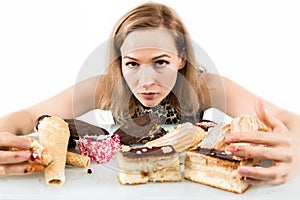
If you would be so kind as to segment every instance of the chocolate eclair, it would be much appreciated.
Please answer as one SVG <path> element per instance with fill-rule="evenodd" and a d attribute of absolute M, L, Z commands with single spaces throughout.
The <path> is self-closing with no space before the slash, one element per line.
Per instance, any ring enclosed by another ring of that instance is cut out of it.
<path fill-rule="evenodd" d="M 123 125 L 114 132 L 114 134 L 116 134 L 120 136 L 121 145 L 122 144 L 128 145 L 139 144 L 144 144 L 148 142 L 161 137 L 166 134 L 166 132 L 164 128 L 162 128 L 162 121 L 158 116 L 154 114 L 147 113 L 134 119 Z"/>

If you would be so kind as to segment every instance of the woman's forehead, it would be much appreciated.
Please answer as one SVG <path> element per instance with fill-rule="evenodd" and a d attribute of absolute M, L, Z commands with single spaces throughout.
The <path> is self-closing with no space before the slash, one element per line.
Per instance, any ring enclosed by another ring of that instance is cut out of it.
<path fill-rule="evenodd" d="M 177 51 L 175 41 L 173 37 L 170 32 L 165 29 L 161 29 L 157 28 L 158 29 L 150 29 L 138 30 L 134 31 L 129 34 L 128 35 L 124 41 L 121 47 L 121 51 L 122 55 L 125 55 L 132 52 L 143 49 L 157 49 L 168 52 L 172 53 L 177 54 Z"/>

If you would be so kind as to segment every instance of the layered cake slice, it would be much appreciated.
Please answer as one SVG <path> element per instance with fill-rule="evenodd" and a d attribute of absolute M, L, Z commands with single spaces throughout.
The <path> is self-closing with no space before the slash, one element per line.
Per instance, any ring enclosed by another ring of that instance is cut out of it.
<path fill-rule="evenodd" d="M 184 178 L 191 181 L 207 185 L 221 189 L 237 193 L 243 193 L 251 186 L 244 181 L 242 176 L 237 172 L 237 168 L 241 165 L 242 161 L 233 159 L 233 156 L 229 156 L 223 151 L 218 150 L 214 149 L 204 149 L 198 148 L 200 149 L 188 151 L 186 155 L 185 163 L 185 167 Z M 244 160 L 242 164 L 245 164 Z"/>
<path fill-rule="evenodd" d="M 208 133 L 204 140 L 199 144 L 197 149 L 193 150 L 187 151 L 184 166 L 185 167 L 184 178 L 191 181 L 207 185 L 232 192 L 239 193 L 239 194 L 245 192 L 251 185 L 244 181 L 244 179 L 238 172 L 238 167 L 242 165 L 253 166 L 259 165 L 259 160 L 244 157 L 240 157 L 226 154 L 225 151 L 226 144 L 225 140 L 225 136 L 234 132 L 261 131 L 267 131 L 269 128 L 259 121 L 257 117 L 248 115 L 240 115 L 232 120 L 232 122 L 228 124 L 218 124 L 210 131 Z M 235 143 L 235 145 L 253 145 L 255 144 L 243 143 Z"/>
<path fill-rule="evenodd" d="M 130 184 L 128 185 L 142 184 L 150 182 L 178 182 L 182 180 L 180 167 L 179 160 L 179 155 L 170 144 L 162 147 L 145 147 L 130 149 L 127 151 L 123 150 L 119 152 L 117 158 L 119 171 L 118 172 L 118 179 L 121 184 Z"/>

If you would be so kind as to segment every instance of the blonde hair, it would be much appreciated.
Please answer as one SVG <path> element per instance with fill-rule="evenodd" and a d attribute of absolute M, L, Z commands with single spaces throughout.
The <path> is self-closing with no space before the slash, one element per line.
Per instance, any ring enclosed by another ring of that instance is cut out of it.
<path fill-rule="evenodd" d="M 202 110 L 208 103 L 208 90 L 204 81 L 199 73 L 200 69 L 196 67 L 196 64 L 194 52 L 191 41 L 189 37 L 188 31 L 175 11 L 167 6 L 159 3 L 145 3 L 133 9 L 124 15 L 116 24 L 112 33 L 109 52 L 109 65 L 104 75 L 100 79 L 101 82 L 106 84 L 98 84 L 97 92 L 98 108 L 106 110 L 112 110 L 112 112 L 117 121 L 123 122 L 129 119 L 133 114 L 137 100 L 133 96 L 122 76 L 121 65 L 121 54 L 120 49 L 127 35 L 132 31 L 143 28 L 164 28 L 170 30 L 175 41 L 178 54 L 187 61 L 184 67 L 178 71 L 184 78 L 178 77 L 175 85 L 170 95 L 170 104 L 181 113 L 187 115 L 191 115 L 196 112 L 201 108 Z M 112 99 L 114 94 L 118 94 L 120 98 L 130 95 L 129 105 L 120 99 L 116 101 Z M 188 85 L 193 90 L 187 90 L 187 84 L 181 84 L 188 81 Z M 190 97 L 194 95 L 195 101 L 192 101 Z M 181 101 L 182 98 L 188 99 L 190 101 Z"/>

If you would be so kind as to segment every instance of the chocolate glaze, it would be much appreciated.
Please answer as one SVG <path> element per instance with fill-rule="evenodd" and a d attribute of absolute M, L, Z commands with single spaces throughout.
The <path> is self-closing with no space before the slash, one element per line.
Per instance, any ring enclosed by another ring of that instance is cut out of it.
<path fill-rule="evenodd" d="M 214 122 L 209 120 L 201 119 L 200 120 L 193 123 L 194 125 L 199 127 L 203 129 L 203 130 L 207 132 L 209 128 L 213 127 L 218 124 Z"/>
<path fill-rule="evenodd" d="M 73 150 L 76 146 L 76 140 L 80 139 L 79 138 L 79 136 L 92 135 L 90 136 L 105 135 L 109 135 L 109 132 L 103 128 L 96 126 L 93 125 L 83 121 L 75 119 L 64 119 L 65 122 L 68 123 L 69 130 L 70 132 L 70 136 L 68 146 L 68 150 Z"/>
<path fill-rule="evenodd" d="M 214 149 L 207 149 L 203 148 L 199 148 L 196 150 L 193 151 L 198 151 L 200 153 L 204 155 L 210 156 L 222 159 L 234 162 L 240 162 L 239 160 L 235 160 L 233 156 L 227 154 L 223 151 L 218 150 Z"/>
<path fill-rule="evenodd" d="M 126 157 L 133 158 L 139 158 L 153 156 L 159 156 L 172 155 L 176 153 L 175 149 L 170 145 L 165 145 L 167 146 L 162 146 L 165 147 L 169 147 L 173 150 L 172 151 L 165 153 L 162 151 L 162 147 L 155 147 L 151 147 L 153 148 L 146 147 L 132 148 L 130 151 L 126 152 L 121 151 L 122 155 Z M 145 151 L 144 153 L 143 149 L 147 149 L 146 153 Z M 141 153 L 136 153 L 139 152 Z"/>
<path fill-rule="evenodd" d="M 40 118 L 39 116 L 35 122 L 35 126 L 36 130 L 38 130 L 38 126 L 41 120 L 42 120 L 47 117 L 52 117 L 49 115 L 41 115 Z"/>
<path fill-rule="evenodd" d="M 161 137 L 166 134 L 166 132 L 161 126 L 162 123 L 160 118 L 157 115 L 153 114 L 147 113 L 134 119 L 123 125 L 114 132 L 114 134 L 116 134 L 120 136 L 121 145 L 122 144 L 128 145 L 137 144 L 143 144 L 147 143 L 147 142 L 155 139 Z"/>
<path fill-rule="evenodd" d="M 80 139 L 79 138 L 79 136 L 92 135 L 109 135 L 109 132 L 103 128 L 95 126 L 86 122 L 80 120 L 74 119 L 64 119 L 64 121 L 68 124 L 69 132 L 70 130 L 70 135 L 68 143 L 68 149 L 69 151 L 73 151 L 75 149 L 76 145 L 76 140 Z M 35 122 L 35 127 L 38 132 L 38 126 L 41 120 L 42 120 L 47 117 L 52 117 L 49 115 L 43 115 L 39 117 L 38 118 Z"/>
<path fill-rule="evenodd" d="M 79 139 L 79 136 L 92 135 L 109 135 L 109 132 L 105 129 L 88 123 L 80 120 L 74 119 L 64 119 L 65 122 L 69 124 L 68 125 L 70 131 L 71 137 L 75 139 Z"/>

